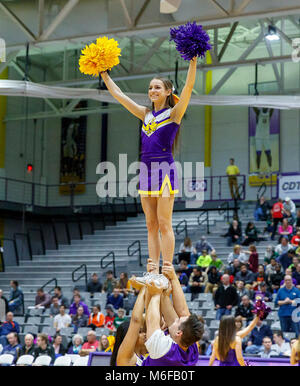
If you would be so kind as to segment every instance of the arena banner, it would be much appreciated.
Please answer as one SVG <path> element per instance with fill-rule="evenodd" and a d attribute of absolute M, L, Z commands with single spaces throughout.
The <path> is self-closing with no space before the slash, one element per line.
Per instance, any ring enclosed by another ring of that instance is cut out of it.
<path fill-rule="evenodd" d="M 285 199 L 285 197 L 289 197 L 290 198 L 294 201 L 300 201 L 300 173 L 295 172 L 297 173 L 284 173 L 279 176 L 278 181 L 278 194 L 280 198 Z"/>
<path fill-rule="evenodd" d="M 86 140 L 87 120 L 87 116 L 81 116 L 77 118 L 62 118 L 61 135 L 61 150 L 60 173 L 60 183 L 74 184 L 74 193 L 85 193 L 85 184 L 81 184 L 85 182 L 85 170 L 86 148 Z M 71 186 L 69 185 L 59 187 L 60 194 L 71 194 Z M 75 109 L 87 108 L 87 101 L 80 101 Z"/>
<path fill-rule="evenodd" d="M 263 183 L 275 185 L 277 182 L 277 176 L 273 173 L 278 173 L 280 168 L 280 153 L 279 149 L 280 131 L 280 110 L 276 109 L 251 107 L 249 110 L 249 184 L 252 186 L 259 186 Z"/>

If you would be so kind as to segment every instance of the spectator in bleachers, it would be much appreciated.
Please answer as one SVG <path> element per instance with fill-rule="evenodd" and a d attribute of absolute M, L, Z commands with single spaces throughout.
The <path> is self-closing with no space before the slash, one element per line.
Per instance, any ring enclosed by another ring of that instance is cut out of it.
<path fill-rule="evenodd" d="M 203 235 L 196 243 L 195 248 L 197 256 L 199 256 L 203 249 L 205 249 L 208 253 L 209 254 L 214 253 L 216 252 L 214 246 L 213 248 L 212 244 L 207 241 L 206 236 Z"/>
<path fill-rule="evenodd" d="M 47 334 L 41 333 L 39 333 L 37 339 L 37 345 L 34 350 L 34 355 L 33 355 L 35 359 L 40 356 L 45 355 L 52 357 L 50 358 L 52 359 L 50 364 L 53 364 L 55 360 L 55 352 L 53 346 L 49 344 L 49 342 Z"/>
<path fill-rule="evenodd" d="M 6 315 L 8 311 L 8 302 L 6 298 L 3 294 L 3 292 L 1 288 L 0 290 L 0 324 L 6 320 Z"/>
<path fill-rule="evenodd" d="M 242 316 L 236 316 L 235 318 L 236 332 L 238 332 L 242 330 L 243 330 L 243 320 Z"/>
<path fill-rule="evenodd" d="M 287 268 L 285 271 L 285 275 L 287 275 L 291 276 L 292 278 L 292 282 L 295 287 L 297 284 L 297 280 L 292 277 L 292 268 L 291 270 L 291 268 Z M 284 279 L 283 279 L 280 284 L 280 287 L 283 287 L 285 283 L 284 284 Z"/>
<path fill-rule="evenodd" d="M 250 245 L 249 247 L 249 251 L 245 251 L 245 253 L 250 255 L 249 258 L 248 263 L 248 267 L 251 272 L 256 273 L 258 272 L 259 256 L 257 252 L 256 247 L 255 245 Z"/>
<path fill-rule="evenodd" d="M 235 245 L 232 252 L 228 255 L 228 257 L 227 261 L 230 266 L 236 258 L 237 259 L 241 262 L 239 263 L 247 263 L 248 259 L 246 255 L 241 249 L 240 245 Z"/>
<path fill-rule="evenodd" d="M 106 305 L 112 305 L 116 310 L 120 308 L 123 308 L 123 296 L 118 288 L 114 288 L 113 291 L 113 293 L 109 296 L 108 296 Z"/>
<path fill-rule="evenodd" d="M 267 282 L 267 275 L 265 274 L 265 270 L 263 265 L 261 264 L 260 263 L 258 267 L 258 271 L 257 273 L 253 275 L 253 279 L 252 288 L 254 291 L 257 291 L 260 284 L 264 282 Z"/>
<path fill-rule="evenodd" d="M 128 279 L 128 275 L 126 272 L 122 272 L 120 275 L 119 281 L 118 282 L 117 287 L 123 295 L 125 297 L 127 297 L 128 293 L 132 291 L 130 280 Z"/>
<path fill-rule="evenodd" d="M 106 292 L 106 293 L 110 294 L 112 293 L 114 288 L 117 287 L 118 282 L 116 278 L 114 278 L 113 274 L 114 273 L 110 270 L 106 272 L 106 280 L 104 281 L 103 288 L 102 292 Z"/>
<path fill-rule="evenodd" d="M 288 197 L 286 197 L 284 202 L 283 205 L 283 215 L 288 218 L 290 217 L 292 218 L 292 222 L 293 224 L 296 220 L 297 216 L 296 210 L 296 206 L 294 202 Z"/>
<path fill-rule="evenodd" d="M 297 304 L 295 299 L 300 298 L 300 290 L 293 285 L 292 281 L 292 277 L 289 275 L 285 275 L 284 280 L 284 286 L 278 290 L 277 297 L 276 295 L 275 305 L 279 307 L 278 314 L 282 332 L 295 332 L 298 338 L 299 332 L 299 322 L 293 321 L 292 315 L 293 311 L 297 308 Z"/>
<path fill-rule="evenodd" d="M 253 222 L 248 222 L 248 223 L 245 230 L 245 238 L 243 242 L 242 241 L 242 245 L 247 246 L 248 246 L 253 243 L 258 241 L 258 231 Z"/>
<path fill-rule="evenodd" d="M 276 356 L 277 354 L 277 353 L 272 347 L 272 340 L 270 339 L 271 338 L 267 336 L 263 338 L 263 344 L 258 353 L 259 354 L 261 358 L 269 358 L 272 356 Z"/>
<path fill-rule="evenodd" d="M 114 309 L 112 305 L 108 304 L 106 307 L 106 313 L 104 326 L 109 329 L 114 330 L 115 329 L 113 324 L 114 320 L 117 315 L 115 314 Z"/>
<path fill-rule="evenodd" d="M 275 268 L 277 263 L 275 258 L 273 256 L 270 260 L 270 262 L 267 266 L 266 264 L 265 273 L 267 276 L 267 281 L 271 280 L 270 279 L 270 276 L 275 273 L 276 273 L 276 269 Z"/>
<path fill-rule="evenodd" d="M 235 313 L 235 317 L 241 316 L 243 321 L 245 321 L 247 326 L 253 319 L 254 315 L 255 314 L 251 311 L 255 308 L 254 307 L 249 298 L 246 294 L 242 298 L 240 303 L 236 309 Z"/>
<path fill-rule="evenodd" d="M 19 356 L 26 355 L 33 355 L 34 353 L 35 348 L 34 343 L 34 338 L 32 334 L 26 334 L 26 335 L 24 338 L 24 344 L 21 348 L 19 354 Z"/>
<path fill-rule="evenodd" d="M 291 241 L 291 245 L 296 249 L 300 246 L 300 231 L 299 229 L 293 237 L 292 237 Z"/>
<path fill-rule="evenodd" d="M 252 284 L 254 280 L 253 274 L 252 272 L 248 270 L 248 268 L 246 264 L 241 264 L 241 266 L 240 270 L 235 276 L 235 282 L 239 281 L 243 281 L 245 283 L 245 287 L 250 290 L 252 288 Z"/>
<path fill-rule="evenodd" d="M 76 315 L 77 313 L 78 308 L 81 307 L 83 308 L 84 312 L 85 315 L 89 316 L 90 312 L 89 313 L 89 309 L 87 305 L 81 301 L 81 296 L 77 294 L 77 295 L 74 296 L 74 301 L 71 305 L 69 310 L 69 314 L 72 315 Z"/>
<path fill-rule="evenodd" d="M 111 352 L 111 348 L 109 343 L 108 338 L 106 335 L 103 335 L 100 337 L 99 344 L 96 351 L 101 352 Z"/>
<path fill-rule="evenodd" d="M 239 225 L 237 220 L 233 220 L 232 224 L 230 225 L 228 230 L 226 234 L 227 240 L 227 246 L 232 246 L 232 244 L 241 244 L 242 242 L 242 230 L 240 226 Z"/>
<path fill-rule="evenodd" d="M 203 269 L 206 269 L 209 265 L 211 261 L 212 260 L 210 254 L 209 256 L 206 249 L 202 250 L 201 254 L 198 258 L 196 262 L 196 266 L 197 265 Z"/>
<path fill-rule="evenodd" d="M 282 222 L 284 207 L 283 209 L 282 199 L 279 198 L 277 202 L 273 204 L 272 211 L 273 228 L 272 231 L 271 240 L 274 240 L 277 229 L 279 222 Z"/>
<path fill-rule="evenodd" d="M 60 286 L 56 286 L 54 289 L 54 296 L 52 297 L 52 301 L 55 295 L 58 299 L 58 303 L 59 305 L 63 305 L 65 308 L 69 308 L 69 303 L 67 298 L 63 296 L 62 291 Z"/>
<path fill-rule="evenodd" d="M 3 347 L 2 355 L 6 354 L 10 354 L 14 356 L 14 360 L 13 363 L 15 363 L 19 355 L 19 353 L 22 347 L 19 342 L 19 338 L 17 333 L 15 332 L 10 332 L 7 336 L 7 338 L 8 344 L 4 346 Z"/>
<path fill-rule="evenodd" d="M 210 254 L 211 258 L 211 260 L 209 264 L 209 266 L 207 270 L 208 271 L 212 266 L 216 267 L 218 271 L 222 271 L 224 265 L 221 259 L 218 258 L 216 253 L 214 252 Z"/>
<path fill-rule="evenodd" d="M 79 353 L 80 356 L 86 356 L 90 354 L 90 352 L 94 352 L 97 350 L 99 343 L 100 342 L 96 339 L 96 335 L 95 331 L 91 330 L 87 332 L 87 342 L 84 343 L 80 352 Z"/>
<path fill-rule="evenodd" d="M 125 314 L 125 310 L 121 308 L 119 308 L 117 312 L 117 318 L 116 316 L 113 323 L 116 330 L 119 326 L 121 324 L 128 319 L 126 318 Z"/>
<path fill-rule="evenodd" d="M 94 293 L 102 292 L 102 283 L 101 283 L 97 273 L 94 272 L 91 276 L 91 278 L 87 284 L 86 291 L 89 292 L 91 297 L 95 296 L 94 295 Z"/>
<path fill-rule="evenodd" d="M 230 265 L 228 269 L 229 269 L 230 275 L 232 275 L 234 278 L 236 275 L 240 270 L 241 266 L 241 261 L 240 263 L 239 259 L 234 259 L 232 264 Z"/>
<path fill-rule="evenodd" d="M 250 299 L 252 290 L 251 292 L 248 288 L 245 288 L 245 282 L 243 280 L 239 280 L 235 282 L 237 293 L 239 298 L 239 302 L 241 302 L 242 297 L 245 295 L 249 297 Z"/>
<path fill-rule="evenodd" d="M 292 260 L 292 264 L 287 268 L 292 270 L 292 274 L 293 273 L 297 270 L 296 269 L 297 266 L 300 261 L 298 256 L 294 255 Z"/>
<path fill-rule="evenodd" d="M 298 289 L 300 290 L 300 264 L 299 262 L 296 266 L 296 270 L 294 271 L 292 275 L 293 279 L 295 279 L 297 284 L 295 284 Z"/>
<path fill-rule="evenodd" d="M 75 334 L 72 338 L 72 343 L 68 350 L 67 354 L 79 354 L 82 348 L 83 342 L 83 338 L 81 335 L 77 334 Z"/>
<path fill-rule="evenodd" d="M 221 282 L 221 275 L 220 273 L 215 266 L 212 266 L 208 269 L 207 274 L 208 278 L 204 293 L 212 293 L 213 295 L 214 296 L 217 289 Z"/>
<path fill-rule="evenodd" d="M 37 291 L 37 294 L 35 300 L 35 308 L 40 308 L 44 307 L 45 308 L 49 308 L 51 304 L 51 295 L 47 293 L 44 292 L 43 288 L 39 288 Z"/>
<path fill-rule="evenodd" d="M 282 331 L 275 331 L 273 335 L 274 344 L 272 346 L 272 350 L 274 350 L 277 354 L 279 356 L 290 356 L 291 354 L 291 347 L 289 342 L 285 340 L 283 335 Z"/>
<path fill-rule="evenodd" d="M 228 268 L 227 267 L 224 271 L 224 272 L 222 276 L 221 277 L 221 281 L 222 283 L 222 279 L 223 275 L 228 274 L 227 275 L 229 276 L 229 281 L 231 285 L 233 285 L 235 280 L 235 277 L 230 273 L 230 269 Z"/>
<path fill-rule="evenodd" d="M 279 240 L 279 244 L 282 237 L 282 236 L 286 236 L 288 239 L 289 240 L 291 239 L 293 232 L 293 227 L 290 225 L 289 224 L 287 219 L 285 217 L 282 221 L 282 223 L 279 227 L 278 230 L 279 236 L 280 234 Z"/>
<path fill-rule="evenodd" d="M 265 200 L 264 196 L 261 196 L 259 200 L 257 201 L 256 208 L 254 214 L 255 221 L 266 221 L 270 208 L 270 207 L 269 203 Z"/>
<path fill-rule="evenodd" d="M 275 249 L 272 245 L 268 245 L 264 254 L 264 264 L 268 265 L 269 264 L 271 263 L 271 259 L 276 259 L 277 255 L 278 256 L 276 252 L 275 254 Z"/>
<path fill-rule="evenodd" d="M 66 351 L 66 349 L 62 343 L 62 336 L 60 334 L 56 334 L 53 338 L 53 346 L 55 353 L 55 358 L 65 355 Z"/>
<path fill-rule="evenodd" d="M 238 303 L 238 296 L 235 287 L 230 284 L 230 280 L 229 275 L 225 274 L 222 277 L 222 283 L 216 291 L 214 300 L 216 309 L 217 309 L 216 319 L 221 321 L 222 316 L 225 315 L 230 315 L 231 313 L 232 307 L 236 306 Z"/>
<path fill-rule="evenodd" d="M 88 323 L 88 319 L 89 317 L 85 314 L 84 313 L 84 309 L 81 305 L 77 308 L 77 312 L 74 316 L 74 314 L 71 315 L 72 323 L 73 328 L 74 326 L 74 333 L 77 333 L 78 329 L 79 328 L 86 327 Z"/>
<path fill-rule="evenodd" d="M 281 281 L 284 279 L 284 273 L 282 272 L 282 268 L 280 264 L 278 263 L 276 263 L 275 270 L 276 272 L 270 276 L 270 281 L 269 283 L 273 291 L 273 293 L 275 293 L 279 290 Z"/>
<path fill-rule="evenodd" d="M 192 300 L 197 297 L 199 293 L 203 293 L 207 283 L 207 275 L 204 271 L 203 273 L 201 267 L 197 267 L 195 268 L 194 268 L 189 280 L 189 288 L 192 295 Z"/>
<path fill-rule="evenodd" d="M 59 310 L 59 314 L 54 317 L 53 326 L 56 330 L 58 332 L 59 332 L 61 328 L 66 328 L 71 326 L 72 320 L 70 315 L 66 314 L 64 305 L 61 305 Z"/>
<path fill-rule="evenodd" d="M 189 279 L 191 274 L 192 273 L 193 269 L 191 266 L 189 266 L 187 261 L 185 260 L 181 260 L 179 264 L 179 269 L 181 269 L 183 273 L 185 273 L 186 274 Z"/>
<path fill-rule="evenodd" d="M 198 256 L 196 250 L 193 246 L 192 244 L 192 240 L 188 237 L 185 237 L 184 241 L 181 243 L 178 251 L 179 255 L 179 262 L 183 256 L 184 259 L 186 255 L 187 256 L 189 257 L 188 261 L 190 261 L 192 265 L 193 264 L 194 264 Z"/>
<path fill-rule="evenodd" d="M 14 280 L 10 281 L 10 293 L 8 301 L 9 311 L 11 311 L 17 313 L 22 313 L 22 309 L 21 308 L 23 304 L 24 300 L 24 296 L 22 291 L 19 285 L 18 281 Z"/>
<path fill-rule="evenodd" d="M 2 323 L 2 324 L 0 327 L 0 345 L 1 343 L 3 347 L 7 345 L 8 343 L 7 339 L 7 335 L 12 332 L 14 332 L 18 334 L 20 333 L 20 328 L 18 323 L 13 320 L 14 316 L 15 315 L 11 312 L 8 312 L 6 315 L 6 321 Z"/>
<path fill-rule="evenodd" d="M 182 289 L 184 293 L 186 293 L 188 289 L 189 277 L 179 268 L 176 269 L 176 274 L 179 281 Z"/>
<path fill-rule="evenodd" d="M 75 301 L 75 299 L 74 299 L 76 295 L 80 296 L 80 298 L 81 302 L 85 303 L 85 298 L 80 294 L 80 290 L 76 287 L 74 287 L 73 291 L 73 295 L 71 299 L 70 300 L 69 304 L 73 304 Z"/>
<path fill-rule="evenodd" d="M 269 292 L 267 288 L 267 284 L 265 282 L 261 282 L 257 291 L 254 292 L 253 299 L 254 302 L 260 298 L 264 300 L 266 302 L 272 302 L 273 297 L 271 293 Z"/>
<path fill-rule="evenodd" d="M 264 337 L 269 337 L 271 340 L 271 345 L 273 338 L 273 334 L 271 329 L 266 323 L 261 320 L 259 320 L 256 326 L 252 331 L 249 338 L 245 352 L 249 354 L 256 354 L 262 349 L 262 345 Z"/>
<path fill-rule="evenodd" d="M 50 306 L 50 314 L 49 312 L 50 317 L 54 317 L 59 314 L 59 310 L 60 306 L 59 304 L 59 300 L 57 296 L 53 296 L 52 299 L 52 304 Z"/>
<path fill-rule="evenodd" d="M 204 331 L 200 341 L 197 342 L 198 350 L 200 355 L 205 355 L 206 352 L 210 344 L 210 331 L 203 317 L 199 315 L 198 314 L 198 318 L 203 325 Z"/>
<path fill-rule="evenodd" d="M 283 251 L 280 255 L 280 252 L 277 260 L 282 266 L 283 270 L 284 270 L 289 267 L 292 264 L 293 260 L 294 255 L 295 257 L 295 252 L 293 248 L 290 244 L 287 244 L 288 249 L 286 251 L 282 248 L 278 248 L 278 252 L 281 249 Z M 285 239 L 286 241 L 285 236 L 283 239 L 282 237 L 282 241 L 283 243 Z M 279 246 L 281 245 L 280 243 Z"/>
<path fill-rule="evenodd" d="M 105 317 L 103 313 L 101 313 L 101 307 L 99 304 L 94 306 L 93 305 L 92 312 L 89 317 L 88 322 L 88 326 L 93 329 L 98 328 L 104 327 L 105 321 Z"/>

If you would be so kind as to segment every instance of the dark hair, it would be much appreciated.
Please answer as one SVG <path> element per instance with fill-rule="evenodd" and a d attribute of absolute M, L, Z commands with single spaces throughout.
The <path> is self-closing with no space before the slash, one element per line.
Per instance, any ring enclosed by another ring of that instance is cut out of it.
<path fill-rule="evenodd" d="M 12 282 L 17 288 L 19 285 L 18 281 L 14 280 L 12 280 Z"/>
<path fill-rule="evenodd" d="M 96 307 L 99 311 L 101 311 L 101 307 L 100 304 L 95 305 L 92 307 Z"/>
<path fill-rule="evenodd" d="M 116 362 L 119 349 L 124 339 L 129 328 L 130 322 L 131 321 L 126 321 L 124 322 L 118 326 L 116 333 L 114 348 L 112 353 L 110 362 L 110 366 L 117 366 L 117 364 Z"/>
<path fill-rule="evenodd" d="M 230 349 L 231 343 L 235 340 L 236 334 L 236 332 L 235 317 L 231 315 L 224 315 L 221 319 L 219 327 L 218 340 L 218 348 L 219 356 L 221 361 L 225 361 L 228 355 L 228 353 Z"/>
<path fill-rule="evenodd" d="M 182 332 L 180 343 L 185 347 L 188 347 L 195 343 L 201 339 L 204 332 L 204 325 L 202 321 L 200 320 L 196 314 L 191 314 L 186 321 L 182 322 L 179 328 Z"/>
<path fill-rule="evenodd" d="M 111 270 L 109 270 L 105 273 L 108 274 L 113 274 L 113 271 Z"/>
<path fill-rule="evenodd" d="M 43 288 L 39 288 L 38 287 L 37 292 L 44 292 Z"/>
<path fill-rule="evenodd" d="M 54 288 L 58 290 L 61 291 L 61 287 L 60 286 L 57 286 Z"/>
<path fill-rule="evenodd" d="M 173 90 L 173 84 L 171 80 L 167 78 L 159 77 L 155 77 L 151 80 L 155 79 L 160 80 L 163 84 L 166 90 Z M 175 105 L 175 103 L 172 92 L 166 99 L 165 106 L 168 107 L 173 108 Z M 172 148 L 172 152 L 174 152 L 178 147 L 178 143 L 180 131 L 180 128 L 179 128 L 176 134 L 174 142 Z M 154 110 L 154 103 L 152 103 L 152 110 Z"/>
<path fill-rule="evenodd" d="M 274 334 L 277 334 L 275 335 L 282 337 L 280 338 L 284 338 L 283 333 L 282 331 L 274 331 L 273 335 Z"/>

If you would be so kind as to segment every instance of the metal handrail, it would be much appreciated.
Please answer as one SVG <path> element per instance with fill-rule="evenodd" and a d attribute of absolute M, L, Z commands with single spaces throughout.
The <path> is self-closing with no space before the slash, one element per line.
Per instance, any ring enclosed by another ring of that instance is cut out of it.
<path fill-rule="evenodd" d="M 54 288 L 58 286 L 58 282 L 56 278 L 53 278 L 51 279 L 44 284 L 41 288 L 44 289 L 46 286 L 54 281 L 55 285 L 49 292 L 50 294 Z"/>
<path fill-rule="evenodd" d="M 185 219 L 181 221 L 176 225 L 175 230 L 176 234 L 179 235 L 180 233 L 185 232 L 185 237 L 188 237 L 188 235 L 187 222 Z M 184 223 L 184 227 L 182 229 L 178 230 L 182 223 L 183 225 Z"/>
<path fill-rule="evenodd" d="M 207 210 L 202 212 L 198 215 L 197 219 L 199 227 L 200 226 L 204 224 L 206 221 L 207 233 L 208 234 L 210 233 L 209 224 L 209 210 L 208 212 Z M 206 216 L 205 217 L 205 218 L 202 217 Z"/>
<path fill-rule="evenodd" d="M 229 202 L 227 201 L 223 202 L 219 207 L 218 210 L 218 214 L 221 215 L 225 213 L 226 211 L 226 219 L 228 223 L 229 221 L 229 210 L 230 210 L 229 206 Z M 225 205 L 225 209 L 224 207 Z"/>
<path fill-rule="evenodd" d="M 260 186 L 257 193 L 257 202 L 263 195 L 264 197 L 265 191 L 266 193 L 267 186 L 265 182 L 263 182 Z M 261 191 L 262 189 L 262 193 Z"/>
<path fill-rule="evenodd" d="M 116 277 L 115 260 L 115 255 L 113 251 L 110 252 L 106 255 L 102 257 L 100 261 L 100 265 L 101 269 L 105 269 L 106 268 L 110 265 L 112 264 L 113 265 L 113 269 L 114 277 Z M 110 261 L 105 265 L 103 263 L 104 260 L 110 256 L 112 256 L 112 260 Z"/>
<path fill-rule="evenodd" d="M 28 249 L 30 258 L 31 261 L 32 259 L 32 250 L 30 238 L 28 234 L 29 233 L 21 233 L 18 232 L 14 233 L 13 237 L 16 242 L 17 240 L 17 236 L 25 236 L 27 240 L 28 245 Z"/>
<path fill-rule="evenodd" d="M 87 265 L 85 264 L 83 264 L 81 265 L 72 272 L 72 281 L 75 282 L 79 281 L 83 276 L 85 279 L 85 283 L 87 287 L 87 275 L 88 277 L 87 270 Z M 84 268 L 84 273 L 76 279 L 74 278 L 74 274 L 79 270 L 82 268 Z"/>
<path fill-rule="evenodd" d="M 43 232 L 41 228 L 32 228 L 28 229 L 28 234 L 30 238 L 30 231 L 34 232 L 32 231 L 39 232 L 40 234 L 41 240 L 43 252 L 42 254 L 45 255 L 46 250 L 45 245 L 45 240 Z"/>
<path fill-rule="evenodd" d="M 141 243 L 140 240 L 136 240 L 131 244 L 129 245 L 127 250 L 128 252 L 128 256 L 131 257 L 136 253 L 138 252 L 139 260 L 139 265 L 142 266 L 143 266 L 142 261 L 141 247 Z M 129 250 L 136 244 L 138 245 L 138 246 L 136 250 L 132 251 Z"/>
<path fill-rule="evenodd" d="M 15 239 L 5 238 L 0 238 L 0 244 L 2 249 L 4 248 L 4 244 L 1 242 L 5 241 L 9 241 L 13 243 L 14 247 L 15 255 L 17 264 L 19 267 L 19 257 L 17 248 L 16 241 Z M 5 272 L 5 267 L 3 254 L 4 250 L 2 252 L 1 250 L 2 262 L 3 272 Z"/>

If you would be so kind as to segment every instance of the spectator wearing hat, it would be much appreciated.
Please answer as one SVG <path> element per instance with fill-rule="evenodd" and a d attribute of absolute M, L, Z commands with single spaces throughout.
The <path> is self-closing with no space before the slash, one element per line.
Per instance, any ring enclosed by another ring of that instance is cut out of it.
<path fill-rule="evenodd" d="M 283 205 L 284 213 L 284 217 L 292 217 L 292 220 L 293 224 L 296 220 L 297 216 L 296 210 L 296 206 L 294 202 L 288 197 L 286 197 L 284 202 Z"/>

